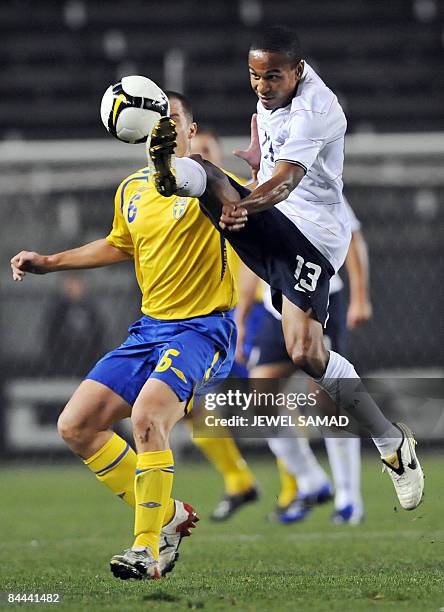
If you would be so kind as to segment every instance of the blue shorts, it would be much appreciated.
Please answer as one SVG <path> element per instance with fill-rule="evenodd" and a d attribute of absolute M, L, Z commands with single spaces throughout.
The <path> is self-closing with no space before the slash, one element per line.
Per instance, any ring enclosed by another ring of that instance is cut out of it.
<path fill-rule="evenodd" d="M 244 353 L 247 360 L 247 364 L 255 344 L 256 338 L 263 324 L 267 312 L 263 304 L 257 301 L 253 306 L 246 320 L 246 325 L 244 345 Z M 230 377 L 243 378 L 248 378 L 249 375 L 247 366 L 234 360 L 232 369 L 230 373 Z"/>
<path fill-rule="evenodd" d="M 267 311 L 264 320 L 262 327 L 256 337 L 256 346 L 259 356 L 256 365 L 263 365 L 291 361 L 286 349 L 281 321 Z M 346 354 L 347 338 L 346 315 L 347 311 L 345 291 L 341 290 L 330 295 L 329 309 L 329 316 L 324 331 L 324 336 L 326 343 L 326 347 L 335 351 L 342 355 Z"/>
<path fill-rule="evenodd" d="M 246 226 L 238 232 L 224 230 L 222 233 L 246 265 L 270 285 L 273 305 L 280 313 L 282 309 L 282 295 L 305 312 L 312 308 L 313 317 L 324 326 L 327 316 L 330 278 L 334 275 L 334 268 L 326 258 L 280 210 L 273 207 L 267 210 L 250 215 Z M 199 200 L 204 211 L 219 231 L 219 212 L 215 212 L 211 205 L 211 195 L 204 194 Z M 230 177 L 227 178 L 243 199 L 251 192 Z"/>
<path fill-rule="evenodd" d="M 148 378 L 156 378 L 168 384 L 181 401 L 187 401 L 213 383 L 215 379 L 219 381 L 228 376 L 232 366 L 236 344 L 236 328 L 231 311 L 181 320 L 159 320 L 146 315 L 134 323 L 129 329 L 129 336 L 121 346 L 105 355 L 84 378 L 97 381 L 105 385 L 123 398 L 132 406 Z"/>

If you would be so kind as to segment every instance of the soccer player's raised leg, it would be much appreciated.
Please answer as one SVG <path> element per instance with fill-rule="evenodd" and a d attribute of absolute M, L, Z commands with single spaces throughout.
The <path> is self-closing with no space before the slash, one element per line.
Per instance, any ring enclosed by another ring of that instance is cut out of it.
<path fill-rule="evenodd" d="M 154 181 L 157 191 L 165 197 L 175 194 L 183 196 L 203 197 L 205 211 L 210 215 L 213 222 L 217 227 L 222 208 L 222 201 L 240 202 L 241 197 L 236 189 L 230 184 L 225 173 L 216 166 L 199 155 L 195 155 L 175 159 L 172 153 L 176 144 L 176 130 L 174 121 L 167 117 L 163 117 L 155 126 L 152 133 L 149 152 L 154 169 Z"/>

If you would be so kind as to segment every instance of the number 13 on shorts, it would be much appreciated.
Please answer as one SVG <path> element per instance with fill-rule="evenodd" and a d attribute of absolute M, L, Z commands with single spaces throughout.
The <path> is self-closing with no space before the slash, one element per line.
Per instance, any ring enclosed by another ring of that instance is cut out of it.
<path fill-rule="evenodd" d="M 294 289 L 304 292 L 314 292 L 316 288 L 318 280 L 321 274 L 322 268 L 317 264 L 310 262 L 306 262 L 301 255 L 296 255 L 297 265 L 294 275 L 297 282 L 294 286 Z"/>

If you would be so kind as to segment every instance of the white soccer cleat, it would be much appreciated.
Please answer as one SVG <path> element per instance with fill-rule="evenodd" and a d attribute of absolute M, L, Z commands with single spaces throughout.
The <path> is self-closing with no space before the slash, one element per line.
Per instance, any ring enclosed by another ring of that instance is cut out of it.
<path fill-rule="evenodd" d="M 114 576 L 123 580 L 132 579 L 160 579 L 161 577 L 158 560 L 154 558 L 150 548 L 142 547 L 133 547 L 125 550 L 122 554 L 113 556 L 110 562 L 110 567 Z"/>
<path fill-rule="evenodd" d="M 191 506 L 179 500 L 175 500 L 175 513 L 172 519 L 167 525 L 163 526 L 160 537 L 159 554 L 159 568 L 162 577 L 172 570 L 179 556 L 178 549 L 180 545 L 182 538 L 191 535 L 191 529 L 196 527 L 195 523 L 199 521 L 197 514 Z"/>
<path fill-rule="evenodd" d="M 381 457 L 383 464 L 383 470 L 388 472 L 394 485 L 401 506 L 406 510 L 413 510 L 421 503 L 424 492 L 424 474 L 416 455 L 415 449 L 416 441 L 413 437 L 412 431 L 403 423 L 396 423 L 395 425 L 401 432 L 403 437 L 400 445 L 395 454 L 387 457 Z"/>

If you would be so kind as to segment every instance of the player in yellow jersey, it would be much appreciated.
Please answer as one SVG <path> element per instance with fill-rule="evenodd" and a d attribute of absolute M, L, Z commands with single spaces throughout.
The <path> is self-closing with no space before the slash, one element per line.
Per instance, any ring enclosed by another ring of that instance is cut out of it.
<path fill-rule="evenodd" d="M 58 421 L 59 432 L 72 450 L 81 457 L 97 478 L 135 509 L 135 539 L 131 547 L 111 559 L 111 570 L 119 578 L 158 579 L 173 568 L 181 538 L 189 533 L 198 517 L 191 506 L 171 498 L 174 462 L 169 445 L 169 435 L 172 428 L 190 409 L 193 395 L 216 377 L 221 380 L 231 368 L 236 342 L 236 330 L 231 311 L 237 301 L 234 281 L 226 260 L 225 241 L 201 211 L 197 199 L 173 196 L 165 199 L 154 188 L 149 168 L 144 168 L 125 179 L 116 191 L 113 227 L 108 236 L 75 249 L 51 255 L 22 251 L 11 259 L 13 280 L 22 281 L 26 273 L 41 274 L 63 270 L 94 268 L 132 260 L 142 295 L 142 318 L 131 326 L 127 340 L 115 350 L 105 355 L 87 375 L 65 407 Z M 189 154 L 191 140 L 196 131 L 189 103 L 182 95 L 170 93 L 171 116 L 177 125 L 178 137 L 176 151 L 178 157 Z M 137 453 L 111 429 L 112 424 L 131 415 Z"/>

